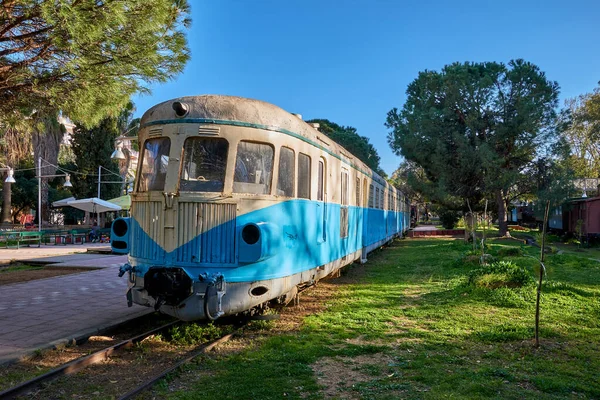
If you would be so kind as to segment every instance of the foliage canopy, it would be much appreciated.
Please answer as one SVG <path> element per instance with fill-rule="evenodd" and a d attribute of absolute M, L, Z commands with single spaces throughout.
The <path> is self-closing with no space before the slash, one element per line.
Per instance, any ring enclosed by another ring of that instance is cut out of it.
<path fill-rule="evenodd" d="M 566 101 L 568 112 L 565 116 L 568 127 L 565 131 L 565 137 L 573 152 L 572 159 L 578 177 L 583 178 L 600 178 L 600 88 L 596 88 L 592 93 L 585 94 Z"/>
<path fill-rule="evenodd" d="M 162 82 L 181 72 L 189 56 L 186 37 L 181 28 L 190 25 L 188 0 L 133 0 L 111 1 L 79 0 L 9 0 L 1 2 L 0 13 L 3 22 L 0 28 L 0 99 L 0 120 L 21 120 L 35 112 L 53 116 L 60 110 L 72 119 L 90 127 L 108 115 L 116 115 L 134 93 L 147 90 L 143 83 Z"/>
<path fill-rule="evenodd" d="M 380 157 L 376 150 L 367 137 L 358 135 L 356 128 L 349 126 L 343 126 L 325 119 L 313 119 L 306 122 L 320 124 L 319 131 L 323 133 L 342 146 L 352 154 L 358 158 L 381 176 L 386 177 L 385 173 L 380 166 Z"/>
<path fill-rule="evenodd" d="M 475 205 L 485 197 L 494 197 L 497 203 L 501 234 L 506 233 L 506 204 L 510 199 L 510 193 L 519 183 L 534 160 L 543 155 L 555 137 L 555 125 L 559 88 L 557 83 L 550 81 L 538 67 L 522 60 L 514 60 L 506 64 L 494 62 L 472 63 L 455 63 L 444 67 L 441 72 L 424 71 L 408 86 L 406 102 L 401 110 L 394 108 L 388 113 L 386 126 L 391 129 L 388 140 L 393 150 L 423 168 L 427 179 L 433 186 L 431 200 L 443 203 L 450 197 L 458 197 Z"/>

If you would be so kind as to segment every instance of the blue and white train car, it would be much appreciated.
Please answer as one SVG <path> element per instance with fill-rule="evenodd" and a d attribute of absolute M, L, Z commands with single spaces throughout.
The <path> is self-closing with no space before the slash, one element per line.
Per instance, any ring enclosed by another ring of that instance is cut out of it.
<path fill-rule="evenodd" d="M 211 319 L 244 311 L 273 300 L 286 302 L 296 294 L 298 289 L 311 284 L 356 260 L 366 261 L 367 254 L 409 228 L 409 207 L 403 195 L 343 148 L 298 117 L 266 102 L 230 96 L 206 95 L 179 98 L 156 105 L 143 115 L 139 134 L 140 158 L 136 187 L 132 195 L 131 218 L 126 224 L 120 224 L 121 251 L 128 251 L 128 263 L 121 268 L 121 274 L 129 274 L 128 302 L 149 306 L 183 320 Z"/>

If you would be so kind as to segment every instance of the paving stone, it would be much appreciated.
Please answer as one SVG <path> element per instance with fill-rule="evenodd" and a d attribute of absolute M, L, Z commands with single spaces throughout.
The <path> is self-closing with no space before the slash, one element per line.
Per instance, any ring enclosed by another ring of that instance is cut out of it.
<path fill-rule="evenodd" d="M 53 256 L 69 265 L 82 264 L 104 267 L 80 273 L 26 282 L 0 286 L 0 365 L 25 356 L 39 348 L 44 348 L 54 343 L 71 339 L 79 335 L 95 333 L 99 330 L 138 316 L 153 312 L 150 308 L 136 306 L 129 308 L 125 297 L 127 286 L 127 279 L 117 277 L 117 267 L 126 261 L 126 257 L 121 256 L 76 254 Z M 25 259 L 21 249 L 17 251 L 0 249 L 0 260 L 19 254 Z M 42 249 L 39 253 L 47 257 L 48 249 Z M 28 257 L 32 258 L 32 253 L 28 253 Z"/>

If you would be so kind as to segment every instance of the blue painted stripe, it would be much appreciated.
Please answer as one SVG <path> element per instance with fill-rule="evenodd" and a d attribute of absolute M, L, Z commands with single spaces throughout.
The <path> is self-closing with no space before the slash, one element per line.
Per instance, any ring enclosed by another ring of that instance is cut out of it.
<path fill-rule="evenodd" d="M 240 230 L 248 223 L 261 224 L 274 229 L 265 229 L 262 250 L 272 256 L 256 263 L 232 265 L 184 262 L 177 261 L 179 253 L 191 254 L 197 252 L 196 247 L 206 242 L 206 238 L 211 237 L 222 231 L 224 227 L 218 226 L 202 234 L 170 253 L 161 248 L 157 249 L 157 244 L 143 231 L 138 223 L 132 223 L 132 242 L 147 250 L 152 257 L 135 257 L 142 254 L 132 248 L 131 263 L 136 267 L 137 275 L 144 275 L 149 267 L 161 265 L 183 267 L 195 280 L 201 272 L 221 272 L 229 282 L 253 281 L 279 278 L 302 272 L 333 261 L 384 239 L 402 230 L 406 219 L 406 214 L 383 210 L 348 207 L 349 221 L 348 238 L 340 238 L 340 204 L 328 204 L 325 211 L 322 203 L 297 199 L 280 203 L 239 216 L 236 220 L 236 240 L 227 240 L 231 247 L 240 236 Z"/>

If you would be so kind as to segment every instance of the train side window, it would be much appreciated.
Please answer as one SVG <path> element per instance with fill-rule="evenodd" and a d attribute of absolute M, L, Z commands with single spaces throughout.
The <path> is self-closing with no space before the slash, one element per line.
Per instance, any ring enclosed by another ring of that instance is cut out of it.
<path fill-rule="evenodd" d="M 379 192 L 379 188 L 376 188 L 375 191 L 375 208 L 379 208 L 379 196 L 380 198 Z"/>
<path fill-rule="evenodd" d="M 341 177 L 341 195 L 340 218 L 340 237 L 344 238 L 348 237 L 348 230 L 349 222 L 348 218 L 349 186 L 349 182 L 348 173 L 346 170 L 342 170 Z"/>
<path fill-rule="evenodd" d="M 357 177 L 356 180 L 356 206 L 360 206 L 360 178 Z"/>
<path fill-rule="evenodd" d="M 209 192 L 223 192 L 226 169 L 228 147 L 228 143 L 225 139 L 217 138 L 211 138 L 191 137 L 185 140 L 183 155 L 183 160 L 180 177 L 180 191 L 186 191 Z"/>
<path fill-rule="evenodd" d="M 233 192 L 238 193 L 261 194 L 270 194 L 271 182 L 273 166 L 274 150 L 270 144 L 242 141 L 238 144 L 233 187 Z"/>
<path fill-rule="evenodd" d="M 311 158 L 307 155 L 299 152 L 298 163 L 298 179 L 297 194 L 298 198 L 303 198 L 310 199 L 311 167 Z"/>
<path fill-rule="evenodd" d="M 369 189 L 369 197 L 368 204 L 369 208 L 373 208 L 374 206 L 374 188 L 373 184 L 370 184 Z"/>
<path fill-rule="evenodd" d="M 324 199 L 324 186 L 325 178 L 324 180 L 325 172 L 325 163 L 323 158 L 322 157 L 319 161 L 318 166 L 317 199 L 319 201 L 323 201 Z"/>
<path fill-rule="evenodd" d="M 166 137 L 147 139 L 144 144 L 142 155 L 140 177 L 138 187 L 138 192 L 157 191 L 164 191 L 168 164 L 169 160 L 170 144 L 170 139 Z"/>
<path fill-rule="evenodd" d="M 295 175 L 295 155 L 293 150 L 283 146 L 280 151 L 277 190 L 277 195 L 289 197 L 294 197 Z"/>
<path fill-rule="evenodd" d="M 344 171 L 343 170 L 341 177 L 341 204 L 344 205 L 348 205 L 348 173 Z"/>

